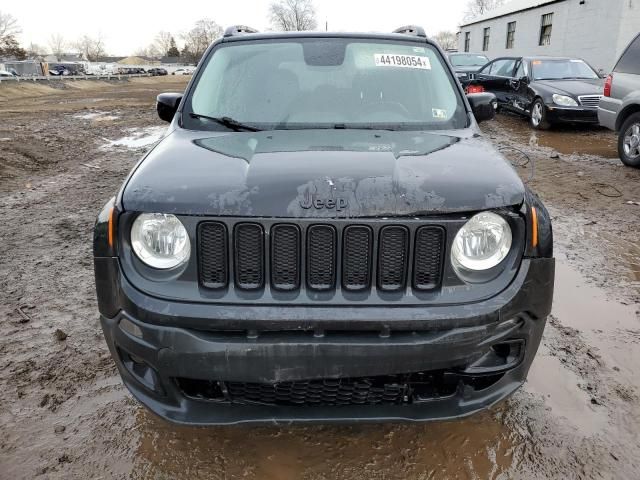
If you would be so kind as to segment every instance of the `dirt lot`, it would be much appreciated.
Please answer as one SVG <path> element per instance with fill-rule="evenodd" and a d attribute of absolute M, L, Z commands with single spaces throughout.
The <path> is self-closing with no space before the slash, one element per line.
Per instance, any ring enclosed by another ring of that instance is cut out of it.
<path fill-rule="evenodd" d="M 600 129 L 564 129 L 548 133 L 532 133 L 524 120 L 503 115 L 482 128 L 499 145 L 549 206 L 554 219 L 558 263 L 554 312 L 525 388 L 492 410 L 463 421 L 412 425 L 394 425 L 181 429 L 157 419 L 133 401 L 120 382 L 100 331 L 94 290 L 91 251 L 92 224 L 99 209 L 114 192 L 145 147 L 163 132 L 152 102 L 160 91 L 180 91 L 186 84 L 184 78 L 168 77 L 117 83 L 79 82 L 60 90 L 34 85 L 0 86 L 0 330 L 0 478 L 112 478 L 167 479 L 173 478 L 332 479 L 638 478 L 640 464 L 640 244 L 638 240 L 640 213 L 640 200 L 640 172 L 623 167 L 615 157 L 615 137 Z"/>

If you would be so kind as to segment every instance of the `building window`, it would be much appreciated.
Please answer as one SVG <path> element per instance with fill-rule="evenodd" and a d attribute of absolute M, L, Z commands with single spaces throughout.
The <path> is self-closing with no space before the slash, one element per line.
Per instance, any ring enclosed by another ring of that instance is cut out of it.
<path fill-rule="evenodd" d="M 541 25 L 539 45 L 542 46 L 551 45 L 552 24 L 553 18 L 553 13 L 548 14 L 542 15 L 542 20 Z"/>
<path fill-rule="evenodd" d="M 517 22 L 511 22 L 507 24 L 507 26 L 506 49 L 510 49 L 514 48 L 515 39 L 516 23 Z"/>
<path fill-rule="evenodd" d="M 464 50 L 465 52 L 469 52 L 470 50 L 470 32 L 465 32 Z"/>
<path fill-rule="evenodd" d="M 485 29 L 484 27 L 483 46 L 483 51 L 487 51 L 489 49 L 490 35 L 490 27 L 486 27 Z"/>

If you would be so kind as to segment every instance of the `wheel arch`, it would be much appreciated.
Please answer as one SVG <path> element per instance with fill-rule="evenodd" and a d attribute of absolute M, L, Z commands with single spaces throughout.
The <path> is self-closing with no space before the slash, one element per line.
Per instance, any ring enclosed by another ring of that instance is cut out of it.
<path fill-rule="evenodd" d="M 616 131 L 620 130 L 627 119 L 632 115 L 640 112 L 640 104 L 633 103 L 633 104 L 628 105 L 621 110 L 617 116 L 616 121 L 615 127 Z"/>

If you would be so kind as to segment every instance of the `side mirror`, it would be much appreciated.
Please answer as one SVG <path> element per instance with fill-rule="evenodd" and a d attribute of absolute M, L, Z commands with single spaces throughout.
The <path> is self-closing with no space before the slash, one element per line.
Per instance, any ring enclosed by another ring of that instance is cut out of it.
<path fill-rule="evenodd" d="M 478 123 L 489 120 L 491 120 L 495 117 L 497 106 L 497 101 L 496 96 L 492 93 L 484 92 L 486 93 L 478 93 L 468 94 L 467 97 L 472 109 L 472 111 Z"/>
<path fill-rule="evenodd" d="M 157 96 L 157 112 L 159 117 L 163 120 L 167 122 L 171 122 L 175 114 L 182 99 L 183 95 L 182 93 L 163 93 Z"/>
<path fill-rule="evenodd" d="M 522 85 L 527 85 L 531 82 L 530 81 L 529 77 L 525 76 L 524 76 L 520 78 L 519 81 Z"/>

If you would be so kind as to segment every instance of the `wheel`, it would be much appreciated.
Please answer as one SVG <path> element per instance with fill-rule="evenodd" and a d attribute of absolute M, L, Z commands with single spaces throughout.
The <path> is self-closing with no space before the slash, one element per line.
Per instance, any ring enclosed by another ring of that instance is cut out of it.
<path fill-rule="evenodd" d="M 640 112 L 632 115 L 625 121 L 619 133 L 618 144 L 619 157 L 624 164 L 631 167 L 640 168 Z"/>
<path fill-rule="evenodd" d="M 535 129 L 544 130 L 548 129 L 550 125 L 546 118 L 547 118 L 547 114 L 546 107 L 541 99 L 536 99 L 531 108 L 530 121 L 531 126 Z"/>

